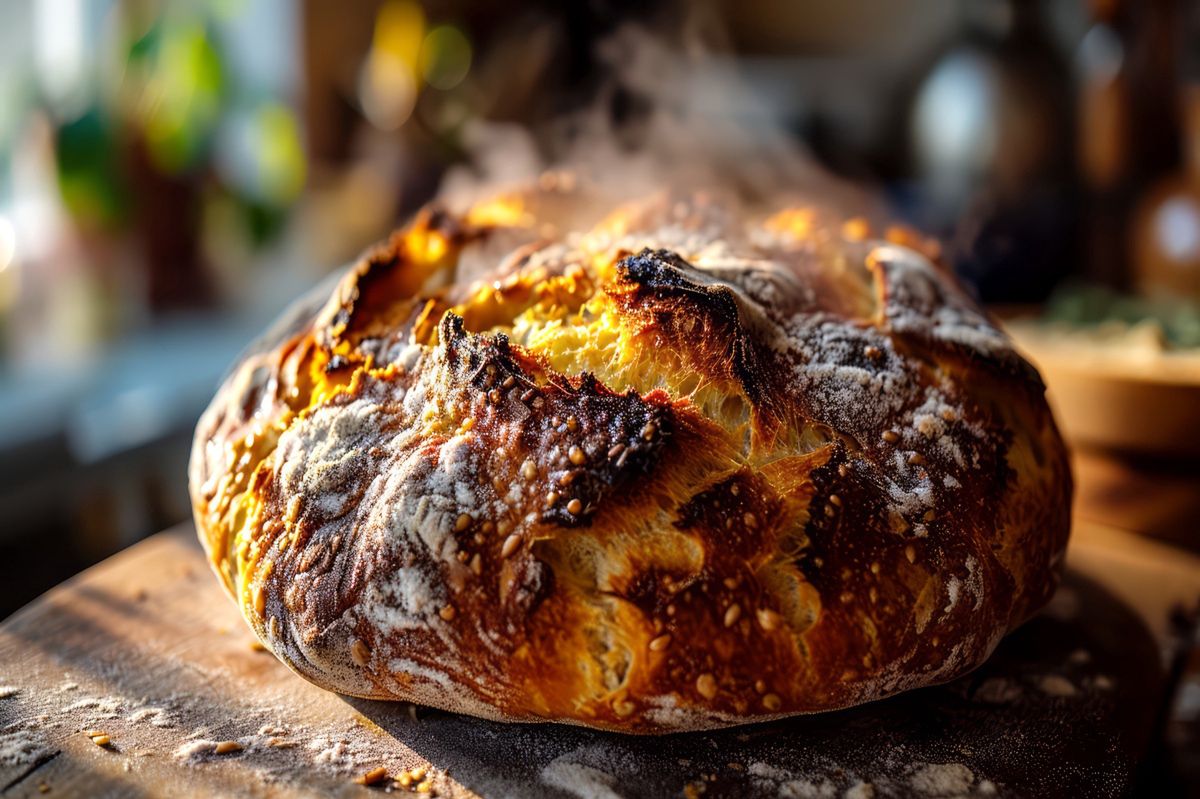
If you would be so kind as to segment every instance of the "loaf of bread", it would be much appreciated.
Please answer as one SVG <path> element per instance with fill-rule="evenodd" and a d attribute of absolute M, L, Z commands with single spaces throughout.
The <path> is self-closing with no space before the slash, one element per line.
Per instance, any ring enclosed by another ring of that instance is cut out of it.
<path fill-rule="evenodd" d="M 594 202 L 564 179 L 455 213 L 432 208 L 361 260 L 313 302 L 303 303 L 237 364 L 198 425 L 189 481 L 200 538 L 221 580 L 264 645 L 302 676 L 330 690 L 359 697 L 405 700 L 492 719 L 565 722 L 634 733 L 693 730 L 841 708 L 957 677 L 981 664 L 1002 637 L 1046 603 L 1057 583 L 1069 528 L 1070 474 L 1039 376 L 913 234 L 875 238 L 864 220 L 827 220 L 809 207 L 753 210 L 705 193 L 651 196 L 589 219 Z"/>

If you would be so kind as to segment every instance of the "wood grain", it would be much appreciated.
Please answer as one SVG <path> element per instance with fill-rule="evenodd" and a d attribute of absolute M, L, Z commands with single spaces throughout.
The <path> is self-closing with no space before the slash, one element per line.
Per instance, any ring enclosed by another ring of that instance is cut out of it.
<path fill-rule="evenodd" d="M 939 791 L 1007 796 L 1110 796 L 1127 790 L 1150 731 L 1158 686 L 1158 655 L 1146 622 L 1085 573 L 1072 570 L 1057 602 L 1007 640 L 984 668 L 958 681 L 844 712 L 712 733 L 636 738 L 552 725 L 504 725 L 403 705 L 343 698 L 310 685 L 254 646 L 252 637 L 203 561 L 190 526 L 155 536 L 59 586 L 0 626 L 0 795 L 7 796 L 368 796 L 370 791 L 406 791 L 390 779 L 425 765 L 430 792 L 445 796 L 676 796 L 703 791 L 705 796 L 804 795 L 803 790 L 883 796 L 941 795 Z M 1108 581 L 1147 564 L 1103 555 L 1107 545 L 1083 536 L 1087 572 Z M 371 789 L 354 783 L 353 778 L 381 765 L 390 777 Z M 242 750 L 218 756 L 196 741 L 238 741 Z M 1172 591 L 1200 590 L 1186 579 L 1186 565 Z M 112 745 L 99 747 L 84 731 L 108 733 Z M 188 745 L 203 751 L 185 758 Z"/>

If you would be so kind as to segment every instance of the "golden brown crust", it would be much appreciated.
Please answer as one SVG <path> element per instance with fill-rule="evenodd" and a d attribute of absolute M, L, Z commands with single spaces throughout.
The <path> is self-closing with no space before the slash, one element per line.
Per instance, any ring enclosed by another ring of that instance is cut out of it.
<path fill-rule="evenodd" d="M 198 528 L 215 568 L 264 643 L 301 675 L 344 694 L 411 700 L 493 718 L 554 720 L 634 732 L 686 730 L 838 708 L 952 678 L 980 664 L 1002 636 L 1042 605 L 1053 591 L 1067 534 L 1071 478 L 1037 375 L 950 277 L 910 248 L 822 232 L 794 209 L 752 224 L 703 195 L 655 198 L 623 209 L 581 234 L 554 230 L 571 198 L 531 192 L 458 217 L 430 211 L 347 273 L 322 309 L 308 308 L 239 364 L 198 426 L 190 474 Z"/>

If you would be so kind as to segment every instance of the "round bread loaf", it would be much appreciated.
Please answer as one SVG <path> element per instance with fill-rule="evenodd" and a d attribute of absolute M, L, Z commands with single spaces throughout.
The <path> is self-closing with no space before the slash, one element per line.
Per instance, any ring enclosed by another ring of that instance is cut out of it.
<path fill-rule="evenodd" d="M 981 664 L 1002 637 L 1043 605 L 1055 590 L 1068 533 L 1071 486 L 1067 460 L 1037 374 L 912 234 L 874 241 L 862 219 L 831 225 L 806 207 L 757 214 L 704 194 L 651 197 L 594 220 L 565 179 L 456 213 L 430 209 L 292 314 L 237 364 L 198 426 L 189 473 L 196 523 L 212 564 L 260 640 L 296 672 L 325 688 L 358 697 L 405 700 L 494 719 L 559 721 L 635 733 L 694 730 L 840 708 L 957 677 Z"/>

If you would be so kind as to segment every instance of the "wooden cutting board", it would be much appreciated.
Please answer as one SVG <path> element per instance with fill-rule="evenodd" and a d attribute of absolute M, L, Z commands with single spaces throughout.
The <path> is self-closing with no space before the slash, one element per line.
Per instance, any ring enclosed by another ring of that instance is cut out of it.
<path fill-rule="evenodd" d="M 532 797 L 784 796 L 788 797 L 985 796 L 1112 796 L 1126 791 L 1150 734 L 1161 684 L 1159 654 L 1148 624 L 1091 576 L 1125 568 L 1094 552 L 1080 559 L 1087 569 L 1072 568 L 1052 607 L 1004 641 L 989 663 L 965 679 L 848 711 L 712 733 L 636 738 L 553 725 L 504 725 L 412 706 L 344 698 L 309 685 L 260 649 L 211 575 L 189 525 L 150 538 L 56 588 L 0 625 L 0 796 L 358 796 L 418 789 L 443 796 Z M 389 776 L 370 788 L 353 782 L 376 767 Z M 110 744 L 100 747 L 87 733 L 105 733 Z"/>

